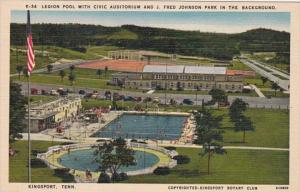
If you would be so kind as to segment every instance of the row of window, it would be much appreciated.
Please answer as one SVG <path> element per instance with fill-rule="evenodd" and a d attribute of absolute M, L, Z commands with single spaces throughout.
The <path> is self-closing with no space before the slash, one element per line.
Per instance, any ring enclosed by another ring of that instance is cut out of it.
<path fill-rule="evenodd" d="M 214 76 L 208 75 L 174 75 L 168 74 L 170 75 L 162 74 L 155 74 L 154 77 L 154 79 L 171 79 L 188 80 L 196 80 L 213 81 L 215 79 Z"/>
<path fill-rule="evenodd" d="M 192 88 L 197 89 L 213 87 L 221 89 L 223 88 L 228 89 L 242 89 L 242 85 L 241 84 L 237 85 L 233 84 L 218 84 L 200 83 L 195 83 L 187 82 L 189 83 L 183 82 L 169 82 L 171 83 L 158 82 L 152 81 L 151 83 L 151 87 L 153 88 L 157 87 L 161 87 L 163 88 L 167 86 L 167 87 L 174 88 L 174 87 L 181 88 Z M 150 87 L 150 83 L 148 82 L 126 82 L 126 85 L 130 87 L 130 86 L 135 87 Z"/>

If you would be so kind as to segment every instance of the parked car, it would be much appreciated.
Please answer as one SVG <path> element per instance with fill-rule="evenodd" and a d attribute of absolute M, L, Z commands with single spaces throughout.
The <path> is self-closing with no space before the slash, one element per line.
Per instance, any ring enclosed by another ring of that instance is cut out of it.
<path fill-rule="evenodd" d="M 226 107 L 230 106 L 230 104 L 227 100 L 226 102 L 219 102 L 218 105 L 220 107 Z"/>
<path fill-rule="evenodd" d="M 86 93 L 85 90 L 79 90 L 78 94 L 83 95 L 87 94 Z"/>
<path fill-rule="evenodd" d="M 113 99 L 116 101 L 122 100 L 124 97 L 124 96 L 117 93 L 113 93 Z"/>
<path fill-rule="evenodd" d="M 60 91 L 59 94 L 61 96 L 67 96 L 68 94 L 68 92 L 66 91 Z"/>
<path fill-rule="evenodd" d="M 154 97 L 153 100 L 153 102 L 158 103 L 160 103 L 160 99 L 158 97 Z"/>
<path fill-rule="evenodd" d="M 50 95 L 54 96 L 58 96 L 60 94 L 55 90 L 51 90 L 50 93 Z"/>
<path fill-rule="evenodd" d="M 136 101 L 134 100 L 136 99 L 131 96 L 125 96 L 124 99 L 124 101 Z"/>
<path fill-rule="evenodd" d="M 31 88 L 31 95 L 37 95 L 38 93 L 38 89 L 34 88 Z"/>
<path fill-rule="evenodd" d="M 142 97 L 135 97 L 135 99 L 134 97 L 135 101 L 140 102 L 142 101 Z"/>
<path fill-rule="evenodd" d="M 191 105 L 195 104 L 194 103 L 191 99 L 183 99 L 182 104 Z"/>
<path fill-rule="evenodd" d="M 41 90 L 41 94 L 44 95 L 48 95 L 48 92 L 45 90 Z"/>
<path fill-rule="evenodd" d="M 104 94 L 106 99 L 111 100 L 111 92 L 110 91 L 106 91 Z"/>
<path fill-rule="evenodd" d="M 86 93 L 84 97 L 84 98 L 88 99 L 86 98 L 92 98 L 90 97 L 94 94 L 92 93 Z"/>

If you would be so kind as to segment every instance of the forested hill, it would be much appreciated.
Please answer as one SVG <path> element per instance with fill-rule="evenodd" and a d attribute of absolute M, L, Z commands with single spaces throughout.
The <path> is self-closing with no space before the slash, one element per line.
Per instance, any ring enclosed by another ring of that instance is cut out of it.
<path fill-rule="evenodd" d="M 238 55 L 241 51 L 258 52 L 274 52 L 285 53 L 289 52 L 290 42 L 290 34 L 286 32 L 281 32 L 268 29 L 255 29 L 240 33 L 235 34 L 215 33 L 211 33 L 195 31 L 189 31 L 137 26 L 131 25 L 126 25 L 118 27 L 106 27 L 98 25 L 66 24 L 33 24 L 32 29 L 34 41 L 36 45 L 42 44 L 47 45 L 52 45 L 69 48 L 82 47 L 89 45 L 112 45 L 129 49 L 137 49 L 161 51 L 161 52 L 178 54 L 196 56 L 210 57 L 220 59 L 231 59 L 234 55 Z M 24 45 L 24 40 L 26 36 L 26 25 L 13 23 L 11 26 L 11 45 Z"/>

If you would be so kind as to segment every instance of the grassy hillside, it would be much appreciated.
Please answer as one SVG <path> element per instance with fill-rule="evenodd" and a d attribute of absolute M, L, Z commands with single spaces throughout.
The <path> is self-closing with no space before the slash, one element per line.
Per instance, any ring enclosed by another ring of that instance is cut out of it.
<path fill-rule="evenodd" d="M 282 32 L 266 29 L 256 29 L 237 34 L 209 33 L 205 33 L 197 31 L 188 31 L 168 29 L 148 27 L 142 27 L 131 25 L 126 25 L 118 27 L 107 27 L 96 25 L 66 24 L 34 24 L 32 27 L 34 41 L 36 45 L 49 45 L 68 48 L 77 48 L 89 46 L 111 46 L 122 47 L 126 49 L 140 49 L 164 52 L 164 53 L 185 55 L 203 57 L 207 57 L 225 60 L 231 60 L 234 55 L 239 55 L 241 51 L 256 52 L 260 51 L 271 52 L 289 52 L 289 47 L 290 33 Z M 26 28 L 25 24 L 19 24 L 11 23 L 11 45 L 23 45 Z"/>

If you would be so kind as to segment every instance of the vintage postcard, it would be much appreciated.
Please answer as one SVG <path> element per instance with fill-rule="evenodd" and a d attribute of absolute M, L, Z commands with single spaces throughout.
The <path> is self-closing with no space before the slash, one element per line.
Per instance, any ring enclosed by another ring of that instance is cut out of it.
<path fill-rule="evenodd" d="M 300 39 L 300 2 L 278 2 L 140 1 L 46 1 L 20 0 L 16 1 L 1 1 L 0 5 L 1 115 L 1 130 L 0 191 L 50 191 L 221 191 L 294 192 L 299 191 L 300 165 L 299 161 L 300 141 L 299 113 Z"/>

